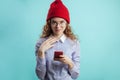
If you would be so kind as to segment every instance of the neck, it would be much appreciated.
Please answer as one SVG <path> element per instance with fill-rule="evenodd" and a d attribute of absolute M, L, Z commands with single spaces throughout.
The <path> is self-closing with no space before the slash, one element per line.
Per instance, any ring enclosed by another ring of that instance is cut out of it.
<path fill-rule="evenodd" d="M 60 38 L 63 34 L 55 35 L 56 34 L 52 35 L 56 37 L 56 38 Z"/>

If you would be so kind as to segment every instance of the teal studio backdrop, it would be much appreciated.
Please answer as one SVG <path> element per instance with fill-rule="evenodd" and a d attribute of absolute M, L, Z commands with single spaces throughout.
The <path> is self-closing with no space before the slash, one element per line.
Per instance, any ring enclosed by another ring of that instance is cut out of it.
<path fill-rule="evenodd" d="M 79 37 L 81 50 L 80 58 L 81 62 L 80 69 L 80 75 L 78 79 L 76 80 L 120 80 L 120 0 L 62 0 L 69 10 L 71 15 L 71 25 L 74 32 Z M 35 73 L 36 60 L 35 57 L 35 44 L 38 39 L 40 34 L 42 30 L 42 28 L 45 23 L 46 18 L 48 10 L 50 3 L 54 0 L 0 0 L 0 80 L 38 80 L 38 79 Z"/>

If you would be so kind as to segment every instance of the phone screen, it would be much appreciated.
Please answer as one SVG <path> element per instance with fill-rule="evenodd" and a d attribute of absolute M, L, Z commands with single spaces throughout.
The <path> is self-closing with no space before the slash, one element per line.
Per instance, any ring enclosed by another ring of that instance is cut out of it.
<path fill-rule="evenodd" d="M 54 58 L 61 58 L 60 55 L 63 55 L 63 51 L 55 51 L 54 54 Z"/>

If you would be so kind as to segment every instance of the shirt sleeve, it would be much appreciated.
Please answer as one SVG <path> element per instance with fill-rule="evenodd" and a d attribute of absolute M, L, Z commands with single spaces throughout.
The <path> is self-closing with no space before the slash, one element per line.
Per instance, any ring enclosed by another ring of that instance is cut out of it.
<path fill-rule="evenodd" d="M 77 41 L 75 46 L 74 49 L 73 47 L 74 51 L 72 54 L 72 60 L 74 64 L 73 68 L 68 70 L 70 71 L 69 72 L 72 78 L 75 79 L 79 76 L 80 72 L 80 45 L 79 41 Z"/>
<path fill-rule="evenodd" d="M 37 75 L 39 79 L 44 80 L 46 73 L 46 60 L 47 59 L 38 57 L 38 53 L 37 55 L 38 51 L 38 50 L 42 42 L 40 39 L 36 44 L 35 49 L 36 47 L 35 52 L 36 56 L 36 60 L 37 64 L 36 65 L 36 75 Z"/>

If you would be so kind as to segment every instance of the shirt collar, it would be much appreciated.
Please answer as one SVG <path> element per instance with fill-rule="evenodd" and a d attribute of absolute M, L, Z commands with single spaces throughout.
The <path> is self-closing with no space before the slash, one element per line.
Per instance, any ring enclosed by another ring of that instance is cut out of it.
<path fill-rule="evenodd" d="M 64 34 L 59 38 L 60 39 L 56 41 L 61 41 L 63 44 L 66 38 L 67 38 L 65 34 Z M 50 36 L 52 36 L 51 34 Z"/>
<path fill-rule="evenodd" d="M 59 40 L 63 43 L 64 43 L 64 42 L 67 37 L 66 37 L 64 33 L 60 38 Z"/>

